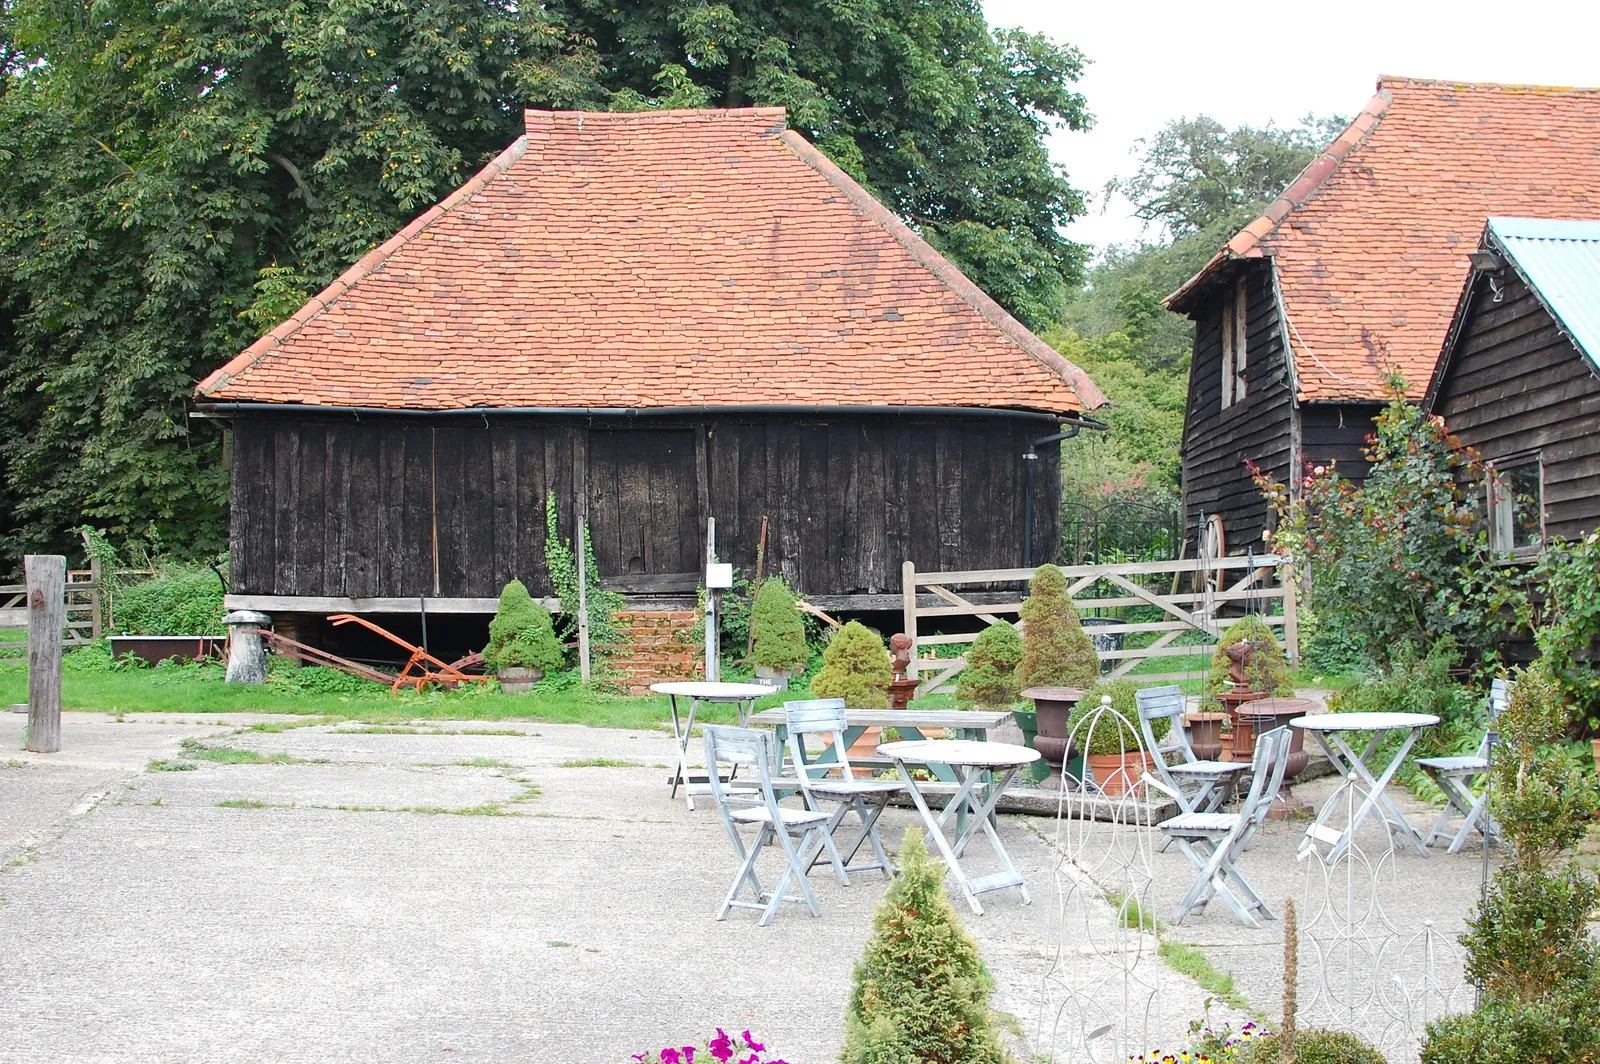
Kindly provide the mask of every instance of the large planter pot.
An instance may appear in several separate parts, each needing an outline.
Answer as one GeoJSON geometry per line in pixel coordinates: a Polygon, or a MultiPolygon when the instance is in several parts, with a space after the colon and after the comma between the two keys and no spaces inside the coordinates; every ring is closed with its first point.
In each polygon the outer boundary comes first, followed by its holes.
{"type": "Polygon", "coordinates": [[[1224,724],[1229,721],[1229,713],[1193,713],[1186,715],[1183,719],[1191,749],[1200,760],[1215,761],[1220,759],[1224,746],[1222,729],[1224,724]]]}
{"type": "Polygon", "coordinates": [[[1063,764],[1070,758],[1068,720],[1073,709],[1084,693],[1082,689],[1065,687],[1034,687],[1021,692],[1022,697],[1034,700],[1037,729],[1034,746],[1049,767],[1047,775],[1041,783],[1042,787],[1060,789],[1066,785],[1063,776],[1063,764]]]}
{"type": "Polygon", "coordinates": [[[1224,761],[1248,762],[1253,758],[1255,735],[1253,723],[1241,713],[1241,707],[1270,697],[1268,692],[1244,691],[1234,689],[1215,696],[1230,716],[1231,723],[1229,744],[1220,759],[1224,761]]]}
{"type": "MultiPolygon", "coordinates": [[[[1036,741],[1038,730],[1036,711],[1013,709],[1012,714],[1023,736],[1025,745],[1037,751],[1036,741]]],[[[1043,781],[1049,773],[1049,765],[1042,757],[1023,768],[1021,775],[1026,779],[1036,783],[1043,781]]]]}
{"type": "Polygon", "coordinates": [[[507,667],[496,671],[503,692],[514,694],[526,694],[531,692],[534,685],[544,678],[544,672],[538,669],[518,667],[507,667]]]}
{"type": "Polygon", "coordinates": [[[1142,775],[1153,767],[1153,761],[1150,755],[1137,751],[1115,754],[1088,754],[1085,759],[1088,772],[1102,793],[1111,797],[1119,797],[1135,790],[1142,775]]]}
{"type": "Polygon", "coordinates": [[[797,668],[781,668],[773,666],[757,665],[755,669],[755,676],[758,681],[771,687],[776,691],[787,691],[790,681],[796,672],[797,668]]]}

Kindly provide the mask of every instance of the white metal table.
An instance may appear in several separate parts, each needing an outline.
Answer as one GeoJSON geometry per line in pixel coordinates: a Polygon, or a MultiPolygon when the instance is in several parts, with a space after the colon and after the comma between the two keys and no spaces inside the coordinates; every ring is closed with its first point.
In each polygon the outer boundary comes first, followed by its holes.
{"type": "Polygon", "coordinates": [[[1407,821],[1385,790],[1424,728],[1439,724],[1439,717],[1428,714],[1369,712],[1356,712],[1307,715],[1295,718],[1288,723],[1313,735],[1346,782],[1344,786],[1364,790],[1364,795],[1343,831],[1327,825],[1345,788],[1341,787],[1323,806],[1300,844],[1299,855],[1304,858],[1319,842],[1330,847],[1323,860],[1331,865],[1348,849],[1361,822],[1375,809],[1384,820],[1392,836],[1401,838],[1422,854],[1429,855],[1421,833],[1407,821]],[[1404,731],[1406,735],[1390,761],[1376,776],[1369,762],[1388,732],[1404,731]],[[1359,754],[1346,739],[1345,733],[1369,733],[1370,737],[1359,754]]]}
{"type": "MultiPolygon", "coordinates": [[[[694,794],[711,794],[710,783],[691,783],[689,779],[687,749],[699,706],[705,702],[735,705],[740,727],[745,727],[755,700],[774,693],[775,688],[764,684],[752,683],[681,681],[650,684],[650,691],[669,696],[674,737],[679,751],[678,763],[670,780],[671,796],[674,800],[680,787],[684,790],[688,809],[694,810],[694,794]],[[681,697],[688,700],[687,715],[681,715],[678,701],[681,697]]],[[[707,766],[707,771],[716,771],[715,766],[707,766]]]]}
{"type": "Polygon", "coordinates": [[[974,913],[984,913],[976,895],[1013,886],[1019,888],[1024,903],[1031,903],[1022,875],[1014,866],[1000,841],[993,814],[999,798],[1021,768],[1041,757],[1031,748],[1002,743],[967,740],[915,740],[880,744],[877,753],[894,761],[928,829],[928,833],[974,913]],[[931,811],[909,766],[949,765],[960,785],[937,816],[931,811]],[[981,832],[986,837],[1003,871],[980,877],[968,877],[959,862],[972,838],[981,832]],[[953,844],[946,836],[945,827],[954,819],[959,824],[953,844]]]}

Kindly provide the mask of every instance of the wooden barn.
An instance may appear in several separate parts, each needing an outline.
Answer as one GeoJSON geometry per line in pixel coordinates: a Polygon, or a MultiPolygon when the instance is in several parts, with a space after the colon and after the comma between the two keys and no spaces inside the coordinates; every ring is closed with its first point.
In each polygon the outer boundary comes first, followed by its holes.
{"type": "Polygon", "coordinates": [[[1535,554],[1546,538],[1576,539],[1600,526],[1600,221],[1489,218],[1424,402],[1467,445],[1477,450],[1497,474],[1485,493],[1492,545],[1506,551],[1535,554]]]}
{"type": "Polygon", "coordinates": [[[292,619],[342,610],[379,613],[487,614],[511,577],[547,594],[545,498],[554,493],[565,538],[584,508],[605,582],[642,602],[691,602],[703,568],[706,518],[717,519],[719,555],[749,572],[766,519],[766,566],[821,603],[843,609],[899,608],[901,562],[945,570],[1013,566],[1054,557],[1060,513],[1057,440],[1105,399],[1089,379],[1017,322],[786,123],[782,107],[624,114],[527,111],[526,134],[459,189],[364,258],[292,317],[198,385],[200,410],[232,421],[231,605],[292,619]]]}
{"type": "Polygon", "coordinates": [[[1451,321],[1467,259],[1488,216],[1600,217],[1600,90],[1509,86],[1382,78],[1377,93],[1348,126],[1265,211],[1228,242],[1199,273],[1166,300],[1168,308],[1195,320],[1195,338],[1182,450],[1184,518],[1191,537],[1204,521],[1226,553],[1261,552],[1271,520],[1246,463],[1293,483],[1306,466],[1336,462],[1347,477],[1363,475],[1362,444],[1384,399],[1382,379],[1393,368],[1406,376],[1414,399],[1426,389],[1451,321]]]}

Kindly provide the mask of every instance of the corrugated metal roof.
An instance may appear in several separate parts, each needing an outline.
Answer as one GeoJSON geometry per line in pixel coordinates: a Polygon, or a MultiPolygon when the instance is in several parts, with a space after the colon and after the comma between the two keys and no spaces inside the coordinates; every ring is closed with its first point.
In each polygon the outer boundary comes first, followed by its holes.
{"type": "Polygon", "coordinates": [[[1503,217],[1490,217],[1487,225],[1493,240],[1511,260],[1516,269],[1600,373],[1600,221],[1560,220],[1503,217]]]}

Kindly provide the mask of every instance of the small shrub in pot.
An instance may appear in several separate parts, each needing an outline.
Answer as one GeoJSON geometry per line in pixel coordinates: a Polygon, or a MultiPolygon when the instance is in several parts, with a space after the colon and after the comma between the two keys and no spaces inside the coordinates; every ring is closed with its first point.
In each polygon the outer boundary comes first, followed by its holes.
{"type": "Polygon", "coordinates": [[[1017,679],[1017,668],[1023,653],[1022,640],[1014,625],[1003,620],[988,627],[977,637],[967,658],[967,667],[960,673],[955,699],[958,706],[964,709],[1006,710],[1017,701],[1020,689],[1017,679]]]}
{"type": "MultiPolygon", "coordinates": [[[[490,624],[490,641],[484,652],[485,662],[505,679],[505,674],[511,670],[530,670],[542,674],[560,669],[564,663],[564,650],[556,637],[550,612],[532,598],[524,584],[514,578],[502,591],[497,612],[490,624]]],[[[530,683],[537,677],[523,677],[520,681],[530,683]]]]}
{"type": "Polygon", "coordinates": [[[1057,566],[1047,564],[1039,567],[1030,583],[1029,595],[1021,608],[1023,652],[1018,666],[1017,681],[1020,689],[1039,687],[1062,687],[1085,688],[1095,683],[1100,675],[1099,663],[1091,640],[1084,631],[1067,590],[1065,576],[1057,566]]]}
{"type": "Polygon", "coordinates": [[[755,638],[750,660],[754,665],[783,674],[790,674],[809,660],[810,652],[806,642],[804,623],[795,603],[795,596],[782,577],[770,577],[762,583],[755,598],[750,623],[755,638]]]}
{"type": "Polygon", "coordinates": [[[854,709],[880,709],[888,707],[888,691],[892,678],[892,667],[885,643],[880,635],[859,622],[851,621],[836,633],[824,652],[824,664],[811,683],[811,691],[817,698],[844,698],[847,707],[854,709]]]}

